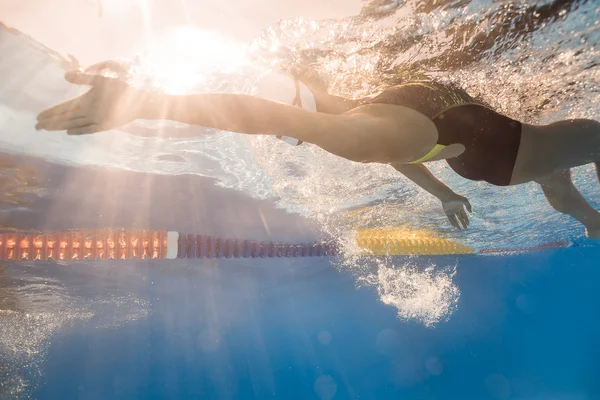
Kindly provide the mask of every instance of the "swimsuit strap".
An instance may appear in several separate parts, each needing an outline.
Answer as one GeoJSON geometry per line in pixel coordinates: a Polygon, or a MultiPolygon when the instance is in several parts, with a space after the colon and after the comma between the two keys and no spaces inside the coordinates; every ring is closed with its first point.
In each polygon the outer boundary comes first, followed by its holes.
{"type": "Polygon", "coordinates": [[[295,82],[295,88],[296,92],[295,97],[293,101],[292,105],[298,106],[298,107],[302,108],[302,101],[300,87],[300,83],[298,79],[296,78],[294,78],[295,82]]]}
{"type": "MultiPolygon", "coordinates": [[[[300,83],[298,79],[299,78],[294,77],[296,94],[292,104],[301,108],[303,107],[302,104],[301,92],[300,87],[300,83]]],[[[302,140],[298,140],[297,146],[302,144],[303,142],[302,140]]]]}
{"type": "Polygon", "coordinates": [[[408,164],[415,164],[424,162],[434,157],[446,147],[445,145],[437,144],[427,153],[427,154],[417,160],[413,161],[408,164]]]}
{"type": "MultiPolygon", "coordinates": [[[[295,87],[295,92],[296,90],[295,96],[293,100],[292,105],[302,108],[302,100],[301,96],[300,83],[298,79],[299,78],[294,77],[295,87]]],[[[302,140],[298,140],[298,142],[296,146],[300,145],[304,142],[302,140]]],[[[282,139],[282,136],[279,135],[275,137],[279,138],[277,139],[282,139]]]]}

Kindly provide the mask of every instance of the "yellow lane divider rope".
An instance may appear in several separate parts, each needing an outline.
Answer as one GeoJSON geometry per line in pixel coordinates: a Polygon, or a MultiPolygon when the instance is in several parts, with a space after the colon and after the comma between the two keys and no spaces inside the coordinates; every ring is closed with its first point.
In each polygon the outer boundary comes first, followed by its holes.
{"type": "Polygon", "coordinates": [[[456,254],[471,254],[475,252],[475,248],[447,239],[435,237],[433,232],[423,231],[411,231],[401,228],[365,228],[357,230],[356,241],[358,246],[367,252],[374,255],[433,255],[456,254]]]}

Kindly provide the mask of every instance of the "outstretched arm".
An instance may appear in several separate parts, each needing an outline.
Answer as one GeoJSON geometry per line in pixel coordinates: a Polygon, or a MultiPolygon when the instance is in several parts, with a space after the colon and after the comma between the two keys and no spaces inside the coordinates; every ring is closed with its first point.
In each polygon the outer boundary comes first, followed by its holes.
{"type": "Polygon", "coordinates": [[[168,95],[137,90],[120,80],[98,75],[91,75],[80,72],[70,72],[65,76],[71,83],[91,85],[91,89],[83,95],[50,108],[39,114],[37,129],[54,130],[66,130],[68,134],[76,135],[87,134],[119,128],[136,119],[164,119],[240,133],[268,135],[285,135],[318,145],[328,152],[346,158],[371,156],[364,145],[366,135],[374,131],[391,136],[398,128],[392,121],[364,114],[332,115],[310,111],[293,106],[247,95],[213,93],[185,95],[168,95]],[[361,154],[355,154],[357,149],[361,149],[361,154]]]}
{"type": "Polygon", "coordinates": [[[466,198],[455,193],[451,189],[438,179],[422,164],[391,164],[394,168],[416,184],[439,199],[442,203],[444,211],[452,225],[459,230],[468,228],[469,223],[469,219],[464,207],[470,212],[472,211],[470,203],[466,198]]]}

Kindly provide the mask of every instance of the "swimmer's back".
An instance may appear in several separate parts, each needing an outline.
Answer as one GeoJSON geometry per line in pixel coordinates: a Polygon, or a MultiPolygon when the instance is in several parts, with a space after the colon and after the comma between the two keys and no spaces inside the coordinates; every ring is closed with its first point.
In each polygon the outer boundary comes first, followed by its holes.
{"type": "Polygon", "coordinates": [[[457,106],[468,105],[478,105],[487,106],[485,103],[472,97],[464,90],[455,86],[432,81],[416,81],[396,85],[385,90],[365,103],[370,104],[391,104],[405,106],[420,112],[433,120],[446,111],[457,106]]]}

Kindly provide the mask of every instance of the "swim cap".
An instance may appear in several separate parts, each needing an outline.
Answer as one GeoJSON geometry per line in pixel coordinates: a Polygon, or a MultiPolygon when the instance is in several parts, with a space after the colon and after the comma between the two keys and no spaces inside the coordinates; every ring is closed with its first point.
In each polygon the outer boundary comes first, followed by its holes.
{"type": "MultiPolygon", "coordinates": [[[[254,96],[278,102],[297,106],[312,111],[316,111],[316,104],[314,96],[310,90],[301,82],[286,73],[275,70],[269,70],[259,77],[253,93],[254,96]]],[[[278,138],[292,145],[298,145],[303,143],[297,139],[284,136],[278,136],[278,138]]]]}

